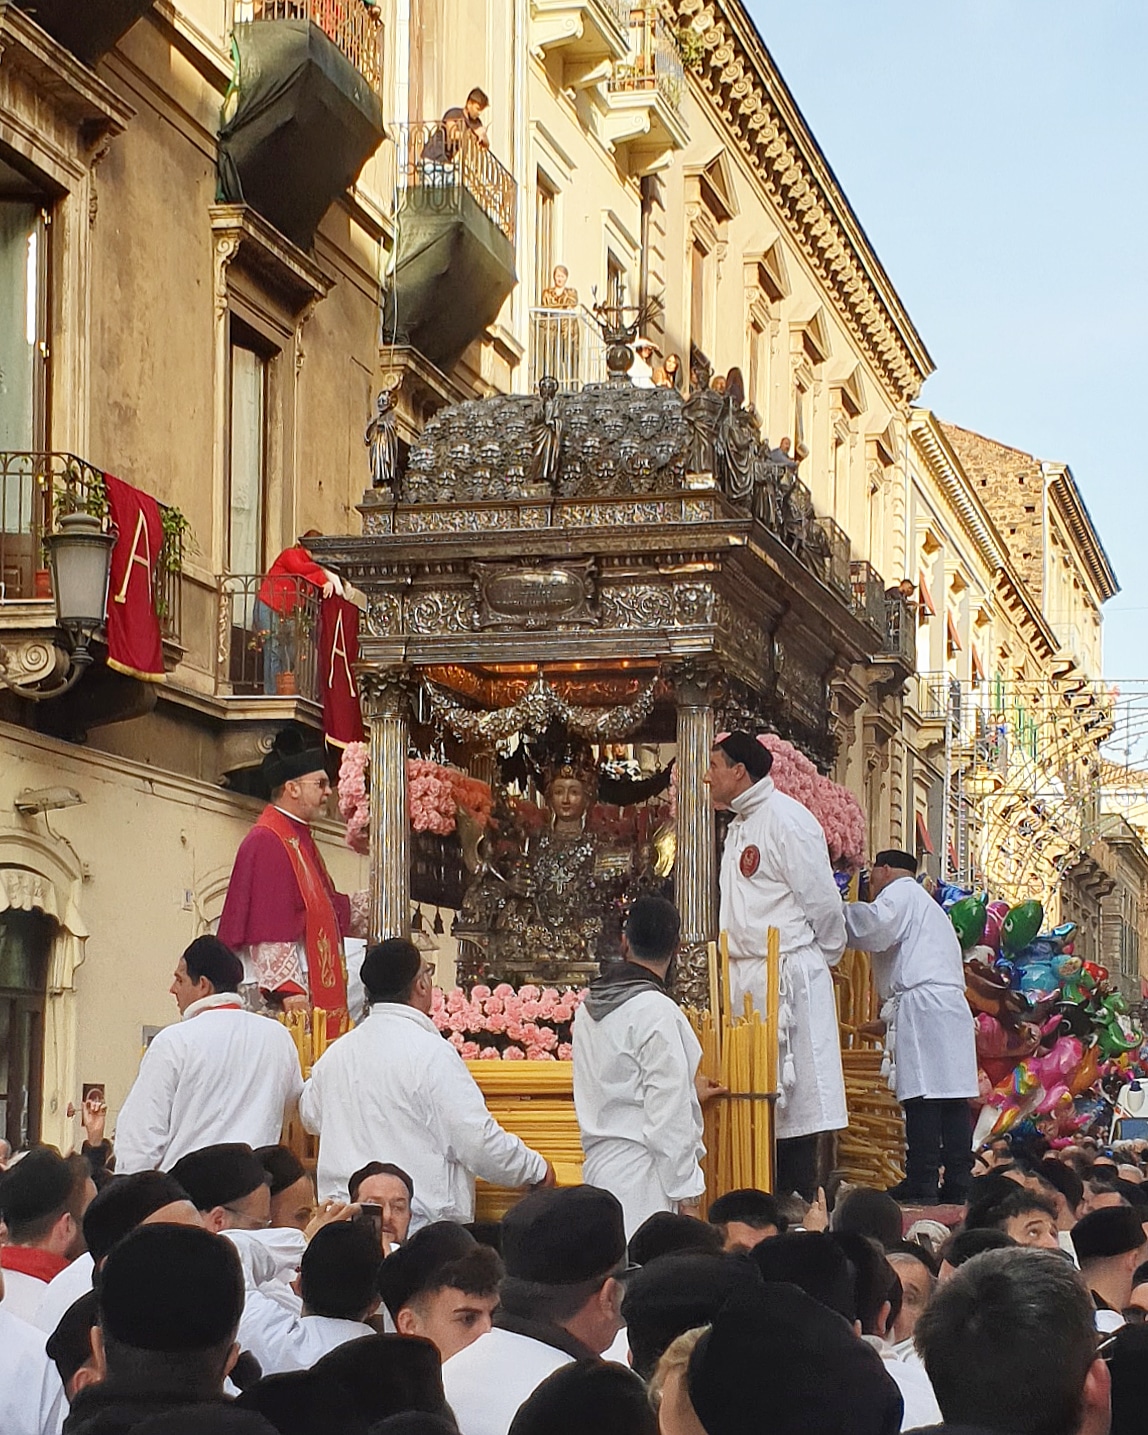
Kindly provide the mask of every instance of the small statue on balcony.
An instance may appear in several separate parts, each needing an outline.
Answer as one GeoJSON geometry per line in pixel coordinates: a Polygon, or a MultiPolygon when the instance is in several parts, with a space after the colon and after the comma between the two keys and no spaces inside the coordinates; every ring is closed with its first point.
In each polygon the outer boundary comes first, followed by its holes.
{"type": "Polygon", "coordinates": [[[531,438],[532,454],[529,476],[532,483],[544,484],[556,492],[561,455],[564,425],[557,380],[548,374],[538,382],[538,392],[541,403],[541,412],[534,425],[531,438]]]}
{"type": "Polygon", "coordinates": [[[726,377],[722,406],[715,438],[716,475],[721,488],[732,501],[740,504],[750,501],[753,497],[755,461],[760,444],[758,420],[752,410],[744,406],[744,383],[740,369],[736,367],[731,369],[726,377]]]}
{"type": "Polygon", "coordinates": [[[397,497],[399,471],[399,443],[397,429],[397,386],[393,385],[379,392],[376,403],[376,412],[370,421],[365,432],[364,443],[368,447],[372,486],[374,490],[388,489],[397,497]]]}
{"type": "Polygon", "coordinates": [[[716,469],[716,438],[724,402],[723,395],[711,387],[712,367],[702,351],[691,345],[690,364],[690,393],[682,407],[682,415],[690,430],[691,436],[686,470],[695,473],[714,473],[716,469]]]}

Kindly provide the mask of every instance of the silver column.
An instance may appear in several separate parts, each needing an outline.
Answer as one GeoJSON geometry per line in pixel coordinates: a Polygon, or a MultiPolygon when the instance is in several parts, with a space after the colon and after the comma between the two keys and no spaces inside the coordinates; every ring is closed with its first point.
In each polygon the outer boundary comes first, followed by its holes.
{"type": "Polygon", "coordinates": [[[370,737],[370,939],[375,941],[395,936],[410,936],[410,845],[407,788],[407,758],[409,743],[409,701],[412,685],[408,669],[398,667],[362,675],[370,737]]]}

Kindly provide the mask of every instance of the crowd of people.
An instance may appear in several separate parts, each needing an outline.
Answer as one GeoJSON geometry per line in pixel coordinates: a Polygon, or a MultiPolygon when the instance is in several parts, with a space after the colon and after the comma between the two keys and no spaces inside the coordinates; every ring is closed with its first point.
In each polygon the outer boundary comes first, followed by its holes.
{"type": "Polygon", "coordinates": [[[292,1435],[742,1435],[789,1431],[876,1435],[923,1429],[1026,1435],[1124,1435],[1144,1430],[1148,1379],[1148,1156],[1143,1143],[1109,1150],[1086,1138],[1059,1152],[1000,1138],[981,1153],[962,1217],[953,1229],[872,1189],[843,1186],[830,1201],[744,1189],[715,1196],[704,1215],[658,1210],[627,1236],[623,1203],[605,1187],[536,1184],[496,1225],[433,1217],[415,1175],[379,1155],[347,1176],[345,1197],[319,1201],[312,1175],[286,1145],[221,1141],[180,1155],[168,1168],[114,1174],[103,1144],[66,1156],[42,1145],[14,1156],[0,1178],[2,1301],[0,1305],[0,1429],[9,1435],[223,1432],[292,1435]]]}
{"type": "Polygon", "coordinates": [[[217,936],[198,937],[179,958],[170,989],[181,1019],[154,1036],[107,1141],[101,1101],[84,1103],[85,1144],[67,1155],[45,1145],[0,1156],[0,1435],[272,1435],[889,1435],[925,1429],[1031,1435],[1129,1435],[1148,1424],[1148,1143],[1109,1149],[1086,1137],[1061,1150],[1001,1137],[971,1152],[972,1035],[952,925],[912,879],[915,858],[895,849],[876,854],[867,902],[841,904],[817,820],[772,784],[769,751],[748,733],[719,735],[705,778],[715,806],[731,811],[719,879],[734,996],[765,1007],[765,931],[781,933],[776,1190],[706,1190],[704,1104],[723,1092],[701,1072],[701,1045],[670,993],[680,917],[663,896],[640,896],[625,914],[621,956],[592,982],[572,1025],[574,1103],[584,1155],[581,1185],[560,1185],[552,1162],[494,1121],[465,1062],[433,1024],[434,971],[414,943],[397,937],[368,947],[359,975],[368,1013],[323,1051],[304,1081],[289,1031],[248,999],[253,972],[260,1001],[336,1023],[348,1000],[339,944],[355,905],[336,891],[306,833],[326,781],[316,753],[276,753],[271,805],[240,851],[225,913],[238,953],[217,936]],[[850,939],[871,949],[892,1083],[906,1111],[907,1180],[889,1193],[824,1180],[822,1137],[847,1123],[830,969],[850,939]],[[475,1221],[475,1179],[523,1192],[499,1223],[475,1221]],[[313,1171],[284,1140],[301,1127],[318,1137],[313,1171]]]}

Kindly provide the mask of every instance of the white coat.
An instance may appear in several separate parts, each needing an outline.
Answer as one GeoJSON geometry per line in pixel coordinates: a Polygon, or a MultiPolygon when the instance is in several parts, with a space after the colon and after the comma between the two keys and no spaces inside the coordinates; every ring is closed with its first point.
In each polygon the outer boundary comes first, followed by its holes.
{"type": "Polygon", "coordinates": [[[727,832],[720,873],[720,925],[729,937],[731,998],[734,1016],[741,1012],[746,993],[760,1012],[766,1012],[765,957],[767,928],[778,928],[781,956],[781,1009],[778,1016],[780,1065],[776,1134],[782,1140],[845,1128],[848,1123],[836,1006],[831,971],[845,949],[845,930],[841,899],[833,878],[824,832],[817,820],[803,805],[779,791],[767,775],[731,801],[734,817],[727,832]]]}
{"type": "Polygon", "coordinates": [[[69,1410],[64,1389],[55,1366],[46,1355],[44,1333],[0,1307],[0,1430],[5,1435],[57,1435],[69,1410]]]}
{"type": "Polygon", "coordinates": [[[90,1253],[84,1252],[69,1264],[41,1289],[40,1298],[31,1319],[32,1324],[48,1335],[53,1333],[62,1317],[75,1301],[92,1289],[94,1263],[90,1253]]]}
{"type": "Polygon", "coordinates": [[[961,947],[948,915],[925,890],[907,874],[890,882],[871,903],[846,903],[845,918],[852,946],[870,953],[874,979],[882,1002],[882,1019],[887,1022],[886,1047],[890,1060],[890,1083],[900,1101],[918,1098],[946,1099],[976,1097],[978,1090],[974,1021],[966,999],[961,947]]]}
{"type": "Polygon", "coordinates": [[[704,1154],[702,1114],[694,1083],[702,1049],[686,1017],[667,993],[638,987],[596,1020],[592,995],[580,1008],[573,1024],[573,1091],[584,1154],[583,1181],[610,1191],[622,1202],[627,1240],[652,1213],[675,1210],[679,1202],[699,1200],[705,1190],[700,1161],[704,1154]]]}
{"type": "Polygon", "coordinates": [[[444,1393],[457,1421],[461,1435],[506,1435],[520,1406],[547,1377],[571,1361],[570,1355],[545,1343],[517,1333],[494,1328],[450,1358],[442,1367],[444,1393]]]}
{"type": "Polygon", "coordinates": [[[362,1023],[330,1046],[315,1065],[300,1100],[300,1115],[307,1130],[320,1135],[317,1175],[319,1197],[347,1199],[349,1176],[372,1159],[395,1163],[413,1177],[412,1228],[438,1220],[473,1221],[475,1176],[510,1188],[540,1182],[546,1174],[546,1160],[498,1125],[487,1109],[480,1090],[459,1054],[440,1034],[429,1017],[405,1004],[376,1003],[362,1023]]]}
{"type": "Polygon", "coordinates": [[[182,1156],[213,1144],[242,1141],[254,1147],[277,1143],[303,1087],[297,1050],[286,1028],[277,1021],[241,1010],[236,994],[220,993],[189,1005],[181,1021],[158,1032],[143,1056],[137,1077],[120,1110],[115,1133],[116,1169],[121,1175],[154,1169],[169,1170],[182,1156]]]}

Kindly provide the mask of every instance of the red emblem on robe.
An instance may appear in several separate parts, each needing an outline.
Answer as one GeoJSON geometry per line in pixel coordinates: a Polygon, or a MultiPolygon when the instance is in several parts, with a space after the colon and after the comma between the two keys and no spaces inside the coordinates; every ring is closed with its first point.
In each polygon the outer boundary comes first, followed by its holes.
{"type": "Polygon", "coordinates": [[[760,863],[760,852],[756,845],[748,845],[742,852],[740,858],[740,869],[743,876],[750,879],[757,871],[760,863]]]}

